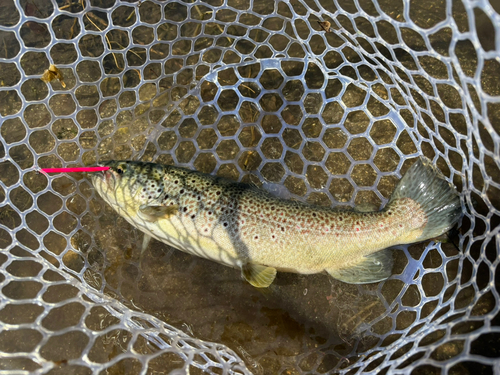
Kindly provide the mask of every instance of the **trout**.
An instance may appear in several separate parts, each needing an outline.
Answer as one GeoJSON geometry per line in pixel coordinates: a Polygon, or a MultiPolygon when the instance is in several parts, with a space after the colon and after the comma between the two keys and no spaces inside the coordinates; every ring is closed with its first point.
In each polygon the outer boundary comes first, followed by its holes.
{"type": "Polygon", "coordinates": [[[277,271],[312,274],[324,272],[341,281],[354,284],[373,283],[387,279],[391,274],[393,261],[390,249],[396,245],[414,243],[437,237],[450,230],[460,219],[462,210],[458,192],[427,159],[421,158],[413,165],[399,182],[387,205],[381,211],[363,212],[332,209],[279,198],[257,187],[174,166],[134,161],[108,161],[99,164],[110,168],[106,171],[92,174],[91,179],[96,191],[121,216],[144,233],[143,252],[151,237],[180,250],[233,267],[241,269],[242,277],[255,287],[267,287],[274,281],[277,271]]]}

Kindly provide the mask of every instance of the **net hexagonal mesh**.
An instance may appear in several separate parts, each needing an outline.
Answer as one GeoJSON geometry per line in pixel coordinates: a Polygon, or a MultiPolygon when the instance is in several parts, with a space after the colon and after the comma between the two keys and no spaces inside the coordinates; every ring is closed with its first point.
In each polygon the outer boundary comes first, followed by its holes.
{"type": "Polygon", "coordinates": [[[262,374],[399,372],[469,374],[499,371],[500,343],[498,282],[500,202],[499,136],[500,122],[500,6],[497,1],[303,0],[280,1],[256,0],[157,1],[123,2],[112,0],[9,0],[0,4],[0,102],[1,134],[0,191],[1,295],[0,369],[21,373],[251,373],[262,374]],[[281,274],[265,294],[243,282],[238,271],[173,250],[154,241],[139,264],[142,235],[119,217],[94,193],[86,175],[39,175],[37,168],[90,165],[105,159],[133,159],[169,163],[260,185],[286,197],[322,205],[383,207],[397,182],[420,154],[429,157],[462,194],[464,214],[460,229],[445,242],[430,241],[400,248],[395,254],[394,275],[386,282],[361,286],[343,284],[324,275],[281,274]],[[64,76],[47,84],[40,79],[52,63],[64,76]]]}

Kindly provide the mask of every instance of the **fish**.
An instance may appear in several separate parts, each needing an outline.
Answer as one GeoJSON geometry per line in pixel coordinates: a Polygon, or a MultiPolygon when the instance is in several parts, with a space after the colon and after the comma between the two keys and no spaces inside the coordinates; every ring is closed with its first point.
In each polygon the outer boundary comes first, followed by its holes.
{"type": "Polygon", "coordinates": [[[106,161],[98,164],[109,169],[102,172],[92,173],[90,177],[95,190],[113,209],[133,226],[144,233],[142,252],[146,249],[151,237],[182,251],[241,270],[242,277],[256,288],[267,288],[274,280],[278,271],[305,274],[327,273],[332,277],[346,283],[361,284],[380,282],[391,276],[393,261],[391,248],[397,245],[416,243],[435,238],[449,231],[459,220],[462,214],[461,198],[457,191],[428,159],[421,157],[410,168],[398,183],[390,199],[382,210],[368,212],[341,210],[280,198],[254,186],[175,166],[136,161],[106,161]]]}

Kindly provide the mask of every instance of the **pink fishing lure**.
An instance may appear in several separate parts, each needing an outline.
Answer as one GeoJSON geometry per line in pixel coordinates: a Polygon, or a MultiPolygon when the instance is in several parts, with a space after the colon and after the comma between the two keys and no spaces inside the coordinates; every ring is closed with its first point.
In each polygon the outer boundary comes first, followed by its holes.
{"type": "Polygon", "coordinates": [[[105,166],[101,166],[103,167],[97,166],[99,167],[82,167],[60,168],[43,168],[39,170],[43,173],[61,173],[80,172],[96,172],[109,170],[109,167],[105,166]]]}

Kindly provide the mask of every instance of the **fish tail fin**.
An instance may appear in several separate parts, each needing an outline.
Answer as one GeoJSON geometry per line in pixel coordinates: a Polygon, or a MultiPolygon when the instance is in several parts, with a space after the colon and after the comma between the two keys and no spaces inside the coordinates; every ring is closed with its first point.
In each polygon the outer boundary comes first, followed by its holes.
{"type": "Polygon", "coordinates": [[[449,183],[445,179],[443,174],[435,167],[431,163],[429,159],[421,157],[408,171],[399,182],[389,202],[388,207],[394,202],[402,198],[409,198],[418,203],[425,214],[427,219],[422,233],[416,241],[422,241],[440,236],[440,235],[449,231],[459,220],[462,214],[461,202],[458,191],[449,183]]]}

